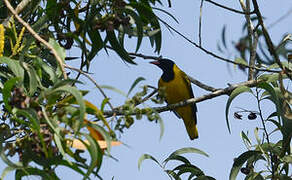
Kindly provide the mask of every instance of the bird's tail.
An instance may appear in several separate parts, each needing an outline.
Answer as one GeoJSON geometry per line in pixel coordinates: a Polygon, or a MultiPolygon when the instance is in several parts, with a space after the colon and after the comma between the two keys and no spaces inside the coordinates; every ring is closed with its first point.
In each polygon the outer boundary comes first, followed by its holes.
{"type": "Polygon", "coordinates": [[[184,123],[185,126],[189,136],[191,140],[199,138],[198,137],[198,131],[196,125],[197,120],[196,113],[193,113],[192,108],[189,106],[185,106],[187,107],[181,107],[176,109],[176,110],[182,119],[183,119],[184,123]]]}
{"type": "Polygon", "coordinates": [[[198,137],[198,131],[196,125],[194,121],[192,121],[188,123],[188,124],[187,126],[185,122],[186,129],[191,140],[199,138],[198,137]]]}

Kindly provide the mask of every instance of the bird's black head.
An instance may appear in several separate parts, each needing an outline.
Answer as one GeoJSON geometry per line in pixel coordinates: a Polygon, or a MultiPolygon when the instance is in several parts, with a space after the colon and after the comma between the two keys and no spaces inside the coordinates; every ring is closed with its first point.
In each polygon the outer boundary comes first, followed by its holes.
{"type": "Polygon", "coordinates": [[[167,82],[173,80],[174,78],[174,73],[173,68],[175,64],[173,61],[169,60],[160,60],[156,61],[153,61],[149,63],[156,65],[160,68],[161,68],[163,72],[162,77],[161,75],[162,80],[167,82]]]}

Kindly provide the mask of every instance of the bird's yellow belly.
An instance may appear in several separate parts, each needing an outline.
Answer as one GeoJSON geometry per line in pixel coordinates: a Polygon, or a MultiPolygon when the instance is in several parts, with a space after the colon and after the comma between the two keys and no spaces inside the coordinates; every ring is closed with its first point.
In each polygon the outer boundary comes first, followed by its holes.
{"type": "Polygon", "coordinates": [[[173,104],[190,98],[190,96],[188,90],[189,87],[187,87],[182,78],[178,77],[175,78],[175,79],[169,82],[164,82],[160,80],[159,84],[159,88],[163,88],[165,91],[165,96],[166,100],[169,104],[173,104]]]}

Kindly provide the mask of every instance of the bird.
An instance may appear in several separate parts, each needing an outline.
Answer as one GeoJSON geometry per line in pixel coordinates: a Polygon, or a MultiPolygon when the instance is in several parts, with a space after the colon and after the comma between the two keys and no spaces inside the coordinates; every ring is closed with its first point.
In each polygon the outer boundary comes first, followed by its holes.
{"type": "MultiPolygon", "coordinates": [[[[194,97],[190,81],[186,73],[179,69],[177,65],[171,60],[167,59],[162,59],[158,60],[149,62],[159,67],[163,72],[161,77],[158,82],[158,89],[164,89],[165,95],[165,100],[167,104],[172,104],[180,102],[194,97]]],[[[184,124],[190,139],[193,140],[198,138],[197,121],[197,108],[196,104],[191,104],[182,107],[174,108],[174,112],[178,117],[183,119],[184,124]]]]}

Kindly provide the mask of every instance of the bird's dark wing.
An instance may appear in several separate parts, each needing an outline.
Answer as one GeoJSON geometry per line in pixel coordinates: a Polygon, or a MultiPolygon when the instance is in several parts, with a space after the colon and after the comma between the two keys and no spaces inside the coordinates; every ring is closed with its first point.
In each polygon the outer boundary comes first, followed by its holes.
{"type": "MultiPolygon", "coordinates": [[[[192,90],[191,83],[187,75],[182,71],[180,71],[182,76],[184,80],[187,85],[190,97],[190,98],[194,98],[194,95],[192,90]]],[[[198,123],[196,122],[197,120],[196,116],[197,108],[196,104],[191,104],[192,109],[192,113],[195,120],[196,125],[198,123]]]]}

